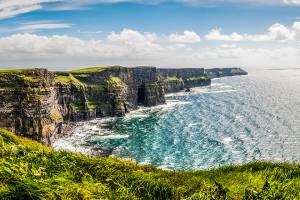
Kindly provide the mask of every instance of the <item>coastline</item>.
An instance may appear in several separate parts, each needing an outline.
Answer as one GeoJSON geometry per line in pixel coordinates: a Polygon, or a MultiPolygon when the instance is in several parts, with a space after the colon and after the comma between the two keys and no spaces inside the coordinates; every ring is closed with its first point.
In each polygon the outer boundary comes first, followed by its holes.
{"type": "MultiPolygon", "coordinates": [[[[79,127],[89,126],[88,124],[94,124],[90,125],[95,127],[94,129],[98,129],[98,136],[103,140],[109,137],[116,139],[128,138],[130,135],[120,135],[114,132],[114,127],[111,127],[107,124],[113,124],[114,121],[118,120],[128,120],[132,118],[143,118],[148,117],[149,113],[159,112],[161,113],[166,112],[171,109],[175,106],[179,104],[185,104],[190,102],[179,101],[181,100],[167,99],[170,97],[190,96],[192,95],[213,93],[236,92],[236,90],[212,91],[208,91],[211,86],[204,86],[200,87],[191,88],[191,92],[186,92],[183,90],[178,92],[170,93],[166,94],[166,104],[149,107],[140,107],[136,110],[131,111],[124,116],[119,118],[113,117],[101,118],[95,119],[88,121],[83,122],[79,122],[79,127]],[[97,128],[96,128],[95,124],[97,124],[97,128]]],[[[74,141],[82,141],[84,137],[79,136],[82,132],[83,136],[92,136],[86,133],[89,132],[85,129],[81,130],[72,129],[67,134],[53,142],[54,149],[59,150],[68,150],[73,152],[82,153],[86,155],[93,156],[107,157],[111,156],[115,157],[113,152],[117,149],[111,149],[105,146],[89,147],[85,145],[81,145],[75,142],[74,141]],[[73,141],[73,145],[71,141],[73,141]]],[[[122,159],[128,160],[134,160],[131,158],[122,158],[115,156],[122,159]]],[[[215,81],[221,78],[214,78],[215,81]]],[[[168,169],[163,167],[161,168],[168,169]]],[[[214,84],[211,85],[214,86],[214,84]]]]}
{"type": "Polygon", "coordinates": [[[66,124],[75,122],[86,121],[97,118],[112,117],[120,117],[131,111],[138,109],[139,104],[146,107],[151,107],[164,104],[166,100],[165,94],[200,86],[211,85],[211,78],[229,76],[245,75],[248,73],[239,68],[220,68],[207,70],[202,68],[163,69],[163,68],[139,66],[135,67],[109,66],[111,67],[102,67],[86,68],[61,72],[52,72],[44,68],[23,69],[9,70],[0,70],[0,86],[2,89],[0,95],[1,102],[0,103],[0,127],[13,132],[19,135],[27,137],[47,145],[51,145],[52,139],[57,137],[69,128],[66,124]]]}

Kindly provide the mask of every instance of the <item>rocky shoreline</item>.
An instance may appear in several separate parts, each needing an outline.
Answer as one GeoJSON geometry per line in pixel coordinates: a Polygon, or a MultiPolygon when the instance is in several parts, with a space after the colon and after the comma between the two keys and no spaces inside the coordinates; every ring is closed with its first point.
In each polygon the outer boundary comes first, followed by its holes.
{"type": "Polygon", "coordinates": [[[118,66],[102,67],[90,68],[61,72],[52,72],[45,69],[36,68],[32,69],[6,70],[0,70],[0,127],[6,129],[15,133],[41,142],[50,146],[54,138],[58,137],[65,131],[71,128],[74,122],[82,121],[111,116],[123,116],[127,113],[137,109],[139,105],[148,107],[153,106],[160,105],[165,103],[165,93],[171,93],[178,92],[188,88],[210,85],[211,78],[227,76],[242,75],[248,74],[244,70],[237,68],[231,68],[207,70],[203,68],[171,69],[161,69],[154,67],[139,67],[129,68],[118,66]]]}

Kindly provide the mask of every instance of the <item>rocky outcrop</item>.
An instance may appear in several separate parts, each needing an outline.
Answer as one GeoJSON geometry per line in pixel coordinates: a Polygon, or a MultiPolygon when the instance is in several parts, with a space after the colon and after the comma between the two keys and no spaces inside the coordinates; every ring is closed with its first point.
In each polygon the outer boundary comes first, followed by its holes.
{"type": "Polygon", "coordinates": [[[139,105],[148,106],[160,105],[165,103],[165,93],[176,92],[187,88],[199,86],[209,85],[211,81],[204,69],[158,69],[154,67],[142,67],[128,68],[117,66],[104,68],[104,67],[89,68],[64,72],[51,72],[45,69],[2,70],[0,70],[0,127],[44,143],[50,145],[52,140],[53,136],[61,134],[65,128],[69,128],[68,123],[79,121],[110,116],[123,116],[128,112],[137,109],[139,105]]]}
{"type": "Polygon", "coordinates": [[[213,79],[213,78],[217,78],[229,76],[235,76],[244,75],[248,75],[248,73],[244,70],[240,68],[213,68],[211,69],[206,69],[208,76],[213,79]]]}

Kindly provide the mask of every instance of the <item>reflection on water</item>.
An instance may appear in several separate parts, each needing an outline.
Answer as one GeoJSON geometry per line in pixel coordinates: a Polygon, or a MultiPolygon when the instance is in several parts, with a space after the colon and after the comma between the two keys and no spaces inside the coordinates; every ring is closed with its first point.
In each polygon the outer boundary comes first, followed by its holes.
{"type": "Polygon", "coordinates": [[[151,164],[169,169],[199,169],[231,164],[242,163],[257,160],[288,161],[300,161],[300,70],[267,70],[240,77],[231,77],[214,80],[211,87],[193,89],[191,93],[180,93],[168,96],[168,105],[151,108],[145,108],[131,113],[123,118],[117,119],[113,118],[109,119],[94,120],[83,124],[76,129],[73,134],[57,141],[54,145],[58,150],[62,148],[80,152],[85,151],[92,147],[101,146],[114,148],[113,155],[120,157],[133,159],[139,162],[151,164]],[[107,122],[113,127],[111,131],[101,128],[107,122]]]}

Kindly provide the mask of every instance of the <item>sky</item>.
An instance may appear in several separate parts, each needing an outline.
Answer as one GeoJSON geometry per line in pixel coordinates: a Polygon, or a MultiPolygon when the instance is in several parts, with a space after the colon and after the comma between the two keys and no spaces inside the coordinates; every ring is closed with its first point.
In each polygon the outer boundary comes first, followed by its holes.
{"type": "Polygon", "coordinates": [[[85,67],[114,65],[131,66],[151,66],[177,68],[181,67],[233,67],[258,68],[292,68],[300,67],[300,0],[154,0],[150,1],[142,0],[0,0],[0,68],[11,68],[44,67],[55,70],[64,70],[85,67]]]}

